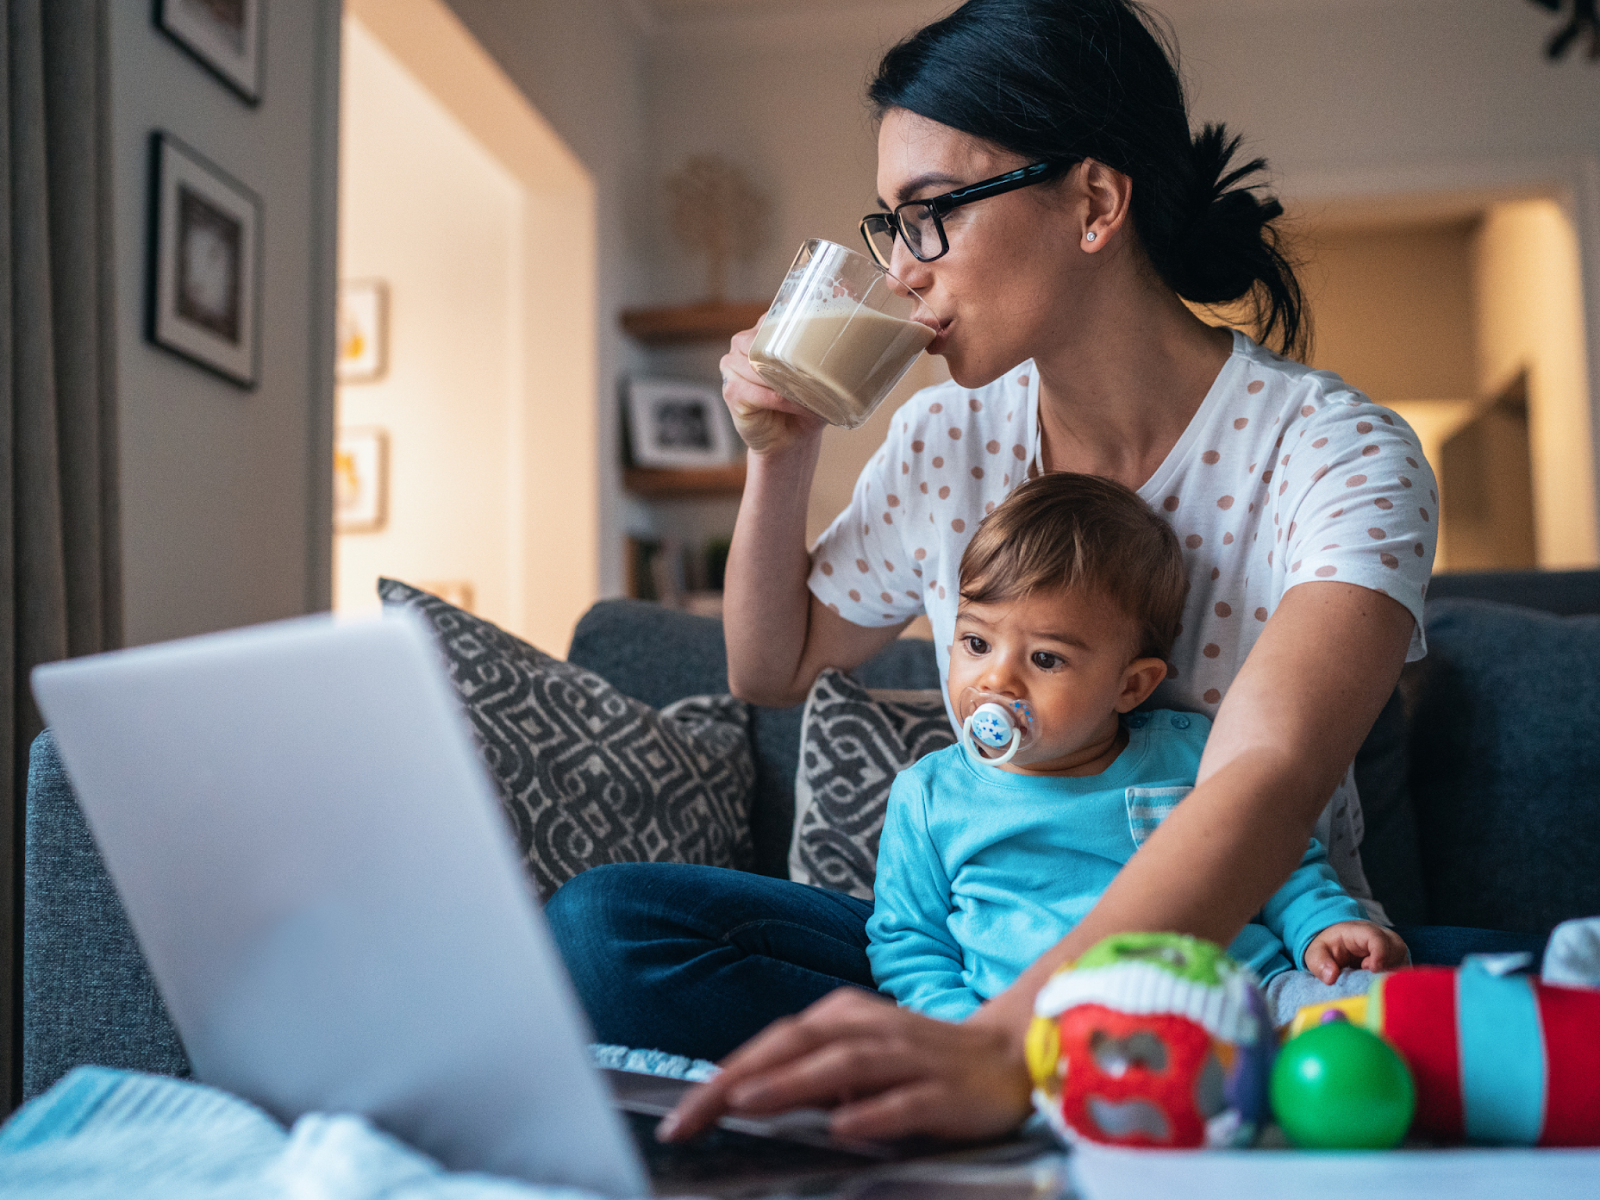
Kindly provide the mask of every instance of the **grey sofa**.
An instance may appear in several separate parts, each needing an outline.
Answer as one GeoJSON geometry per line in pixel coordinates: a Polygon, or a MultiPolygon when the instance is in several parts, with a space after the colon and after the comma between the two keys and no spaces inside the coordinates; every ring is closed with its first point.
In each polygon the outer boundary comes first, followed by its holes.
{"type": "MultiPolygon", "coordinates": [[[[1441,576],[1432,584],[1428,620],[1431,655],[1411,667],[1360,751],[1356,769],[1368,825],[1362,855],[1375,891],[1398,921],[1543,933],[1561,919],[1600,912],[1600,615],[1600,585],[1600,572],[1441,576]]],[[[80,1062],[186,1075],[187,1062],[93,845],[47,730],[33,746],[28,789],[24,894],[23,1067],[25,1096],[37,1094],[80,1062]]],[[[595,606],[577,625],[568,658],[599,673],[625,693],[657,708],[683,696],[726,691],[725,650],[720,623],[634,601],[606,601],[595,606]]],[[[758,764],[753,829],[757,871],[783,876],[792,822],[801,711],[756,709],[751,733],[758,764]]],[[[937,687],[931,644],[900,640],[854,673],[870,688],[937,687]]]]}

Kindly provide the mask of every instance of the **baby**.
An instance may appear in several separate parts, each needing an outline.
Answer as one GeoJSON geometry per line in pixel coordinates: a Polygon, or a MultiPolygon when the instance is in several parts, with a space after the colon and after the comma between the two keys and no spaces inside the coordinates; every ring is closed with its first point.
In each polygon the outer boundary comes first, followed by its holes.
{"type": "MultiPolygon", "coordinates": [[[[1103,478],[1054,472],[1020,486],[981,524],[960,562],[961,595],[947,677],[951,710],[965,729],[960,744],[922,758],[894,780],[879,849],[868,953],[876,984],[900,1003],[936,1017],[960,1021],[1001,990],[1077,925],[1153,829],[1194,785],[1211,722],[1197,713],[1135,710],[1165,677],[1188,586],[1175,533],[1130,490],[1103,478]],[[1010,736],[1002,711],[1021,729],[1000,753],[984,750],[1010,736]]],[[[1269,1004],[1281,1024],[1302,1004],[1365,990],[1372,972],[1404,964],[1406,947],[1395,933],[1367,920],[1363,907],[1339,885],[1321,845],[1313,838],[1298,868],[1228,949],[1267,985],[1269,1004]],[[1323,978],[1299,969],[1310,960],[1323,978]]]]}

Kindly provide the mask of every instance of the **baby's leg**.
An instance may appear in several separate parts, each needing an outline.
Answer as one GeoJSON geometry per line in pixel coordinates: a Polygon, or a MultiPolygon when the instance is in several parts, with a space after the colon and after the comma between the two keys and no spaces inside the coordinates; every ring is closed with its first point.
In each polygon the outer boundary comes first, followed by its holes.
{"type": "Polygon", "coordinates": [[[1347,969],[1334,984],[1326,984],[1310,972],[1298,970],[1285,971],[1273,977],[1265,987],[1268,1011],[1275,1025],[1281,1027],[1289,1023],[1301,1007],[1367,993],[1375,977],[1372,972],[1359,969],[1347,969]]]}

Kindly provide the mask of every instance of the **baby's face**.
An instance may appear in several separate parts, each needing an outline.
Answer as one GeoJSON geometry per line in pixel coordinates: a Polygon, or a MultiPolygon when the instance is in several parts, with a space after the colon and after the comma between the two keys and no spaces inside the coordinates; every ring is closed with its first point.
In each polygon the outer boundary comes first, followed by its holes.
{"type": "Polygon", "coordinates": [[[1096,595],[1067,590],[1037,593],[1022,599],[981,605],[963,601],[958,612],[948,674],[949,693],[959,721],[971,715],[963,709],[963,695],[968,687],[1027,702],[1033,717],[1035,739],[1012,760],[1010,768],[1047,774],[1073,765],[1073,757],[1086,748],[1100,746],[1116,734],[1118,713],[1133,708],[1144,696],[1129,693],[1129,671],[1137,647],[1135,623],[1119,607],[1096,595]]]}

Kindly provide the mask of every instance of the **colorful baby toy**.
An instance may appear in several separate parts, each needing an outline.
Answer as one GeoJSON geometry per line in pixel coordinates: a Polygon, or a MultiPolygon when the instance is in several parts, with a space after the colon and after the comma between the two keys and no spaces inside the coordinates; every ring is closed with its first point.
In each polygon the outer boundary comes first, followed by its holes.
{"type": "Polygon", "coordinates": [[[1076,962],[1058,971],[1039,993],[1028,1037],[1028,1060],[1035,1088],[1034,1102],[1060,1136],[1126,1146],[1185,1148],[1249,1145],[1267,1112],[1267,1082],[1276,1040],[1255,978],[1212,943],[1174,934],[1129,933],[1106,938],[1076,962]]]}
{"type": "Polygon", "coordinates": [[[1273,1112],[1288,1138],[1296,1146],[1309,1149],[1386,1149],[1399,1144],[1407,1134],[1415,1111],[1415,1090],[1411,1074],[1399,1053],[1381,1036],[1351,1023],[1336,1011],[1326,1014],[1337,1019],[1314,1026],[1288,1041],[1280,1050],[1271,1072],[1270,1095],[1273,1112]]]}
{"type": "Polygon", "coordinates": [[[1286,1053],[1333,1010],[1381,1035],[1403,1055],[1414,1077],[1417,1097],[1414,1132],[1434,1140],[1533,1146],[1600,1146],[1600,989],[1550,985],[1528,975],[1500,973],[1496,961],[1468,959],[1460,970],[1429,967],[1408,969],[1378,977],[1367,995],[1302,1009],[1290,1027],[1286,1053]]]}

